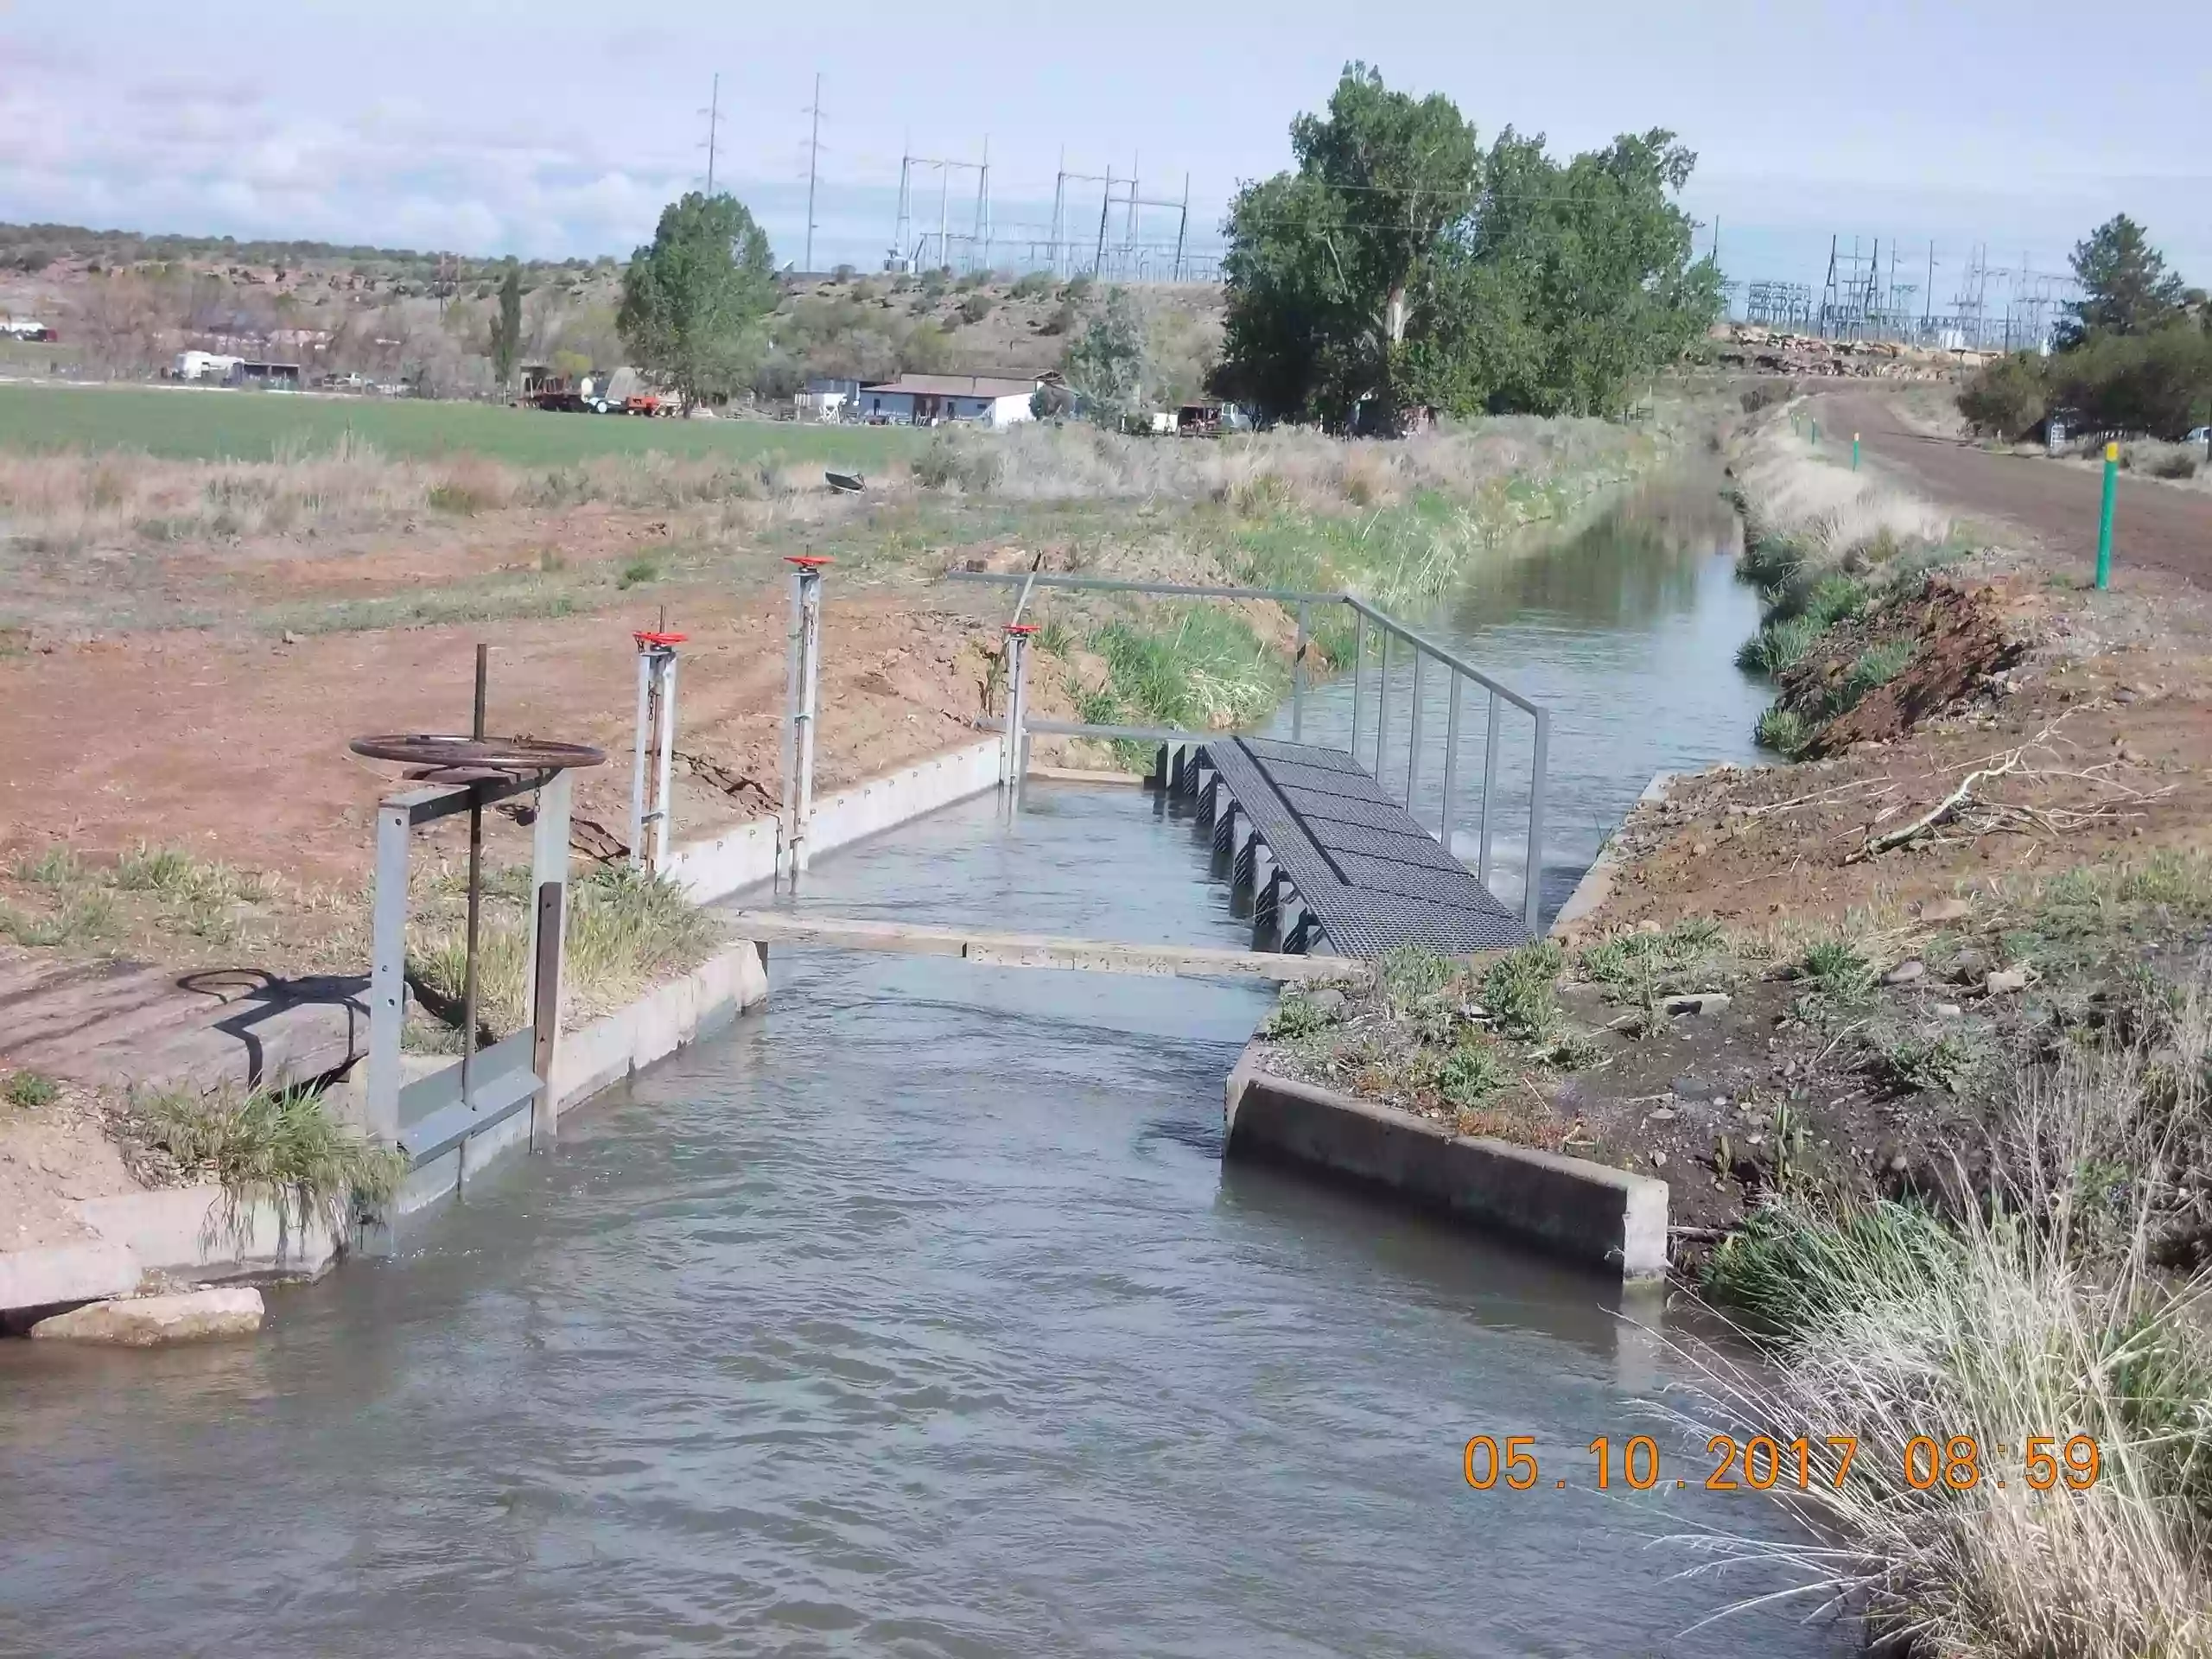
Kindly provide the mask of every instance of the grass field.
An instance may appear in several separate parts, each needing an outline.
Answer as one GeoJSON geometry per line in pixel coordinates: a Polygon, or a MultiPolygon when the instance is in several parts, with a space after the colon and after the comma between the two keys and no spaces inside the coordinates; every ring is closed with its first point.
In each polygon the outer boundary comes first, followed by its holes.
{"type": "Polygon", "coordinates": [[[526,467],[567,465],[603,455],[658,452],[680,456],[747,459],[773,454],[787,460],[868,467],[914,454],[928,437],[906,429],[825,427],[748,421],[683,421],[557,414],[479,404],[376,400],[196,388],[53,386],[0,383],[0,448],[19,450],[124,450],[181,460],[265,460],[327,448],[350,432],[387,456],[427,458],[467,453],[526,467]]]}

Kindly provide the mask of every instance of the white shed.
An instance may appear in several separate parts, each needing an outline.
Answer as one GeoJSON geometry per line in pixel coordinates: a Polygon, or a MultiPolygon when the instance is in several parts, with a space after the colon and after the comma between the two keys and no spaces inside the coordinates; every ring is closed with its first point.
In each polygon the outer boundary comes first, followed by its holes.
{"type": "Polygon", "coordinates": [[[856,417],[865,422],[926,425],[951,421],[967,421],[1001,429],[1033,419],[1031,399],[1042,382],[1038,378],[908,374],[889,381],[861,386],[854,406],[856,417]]]}

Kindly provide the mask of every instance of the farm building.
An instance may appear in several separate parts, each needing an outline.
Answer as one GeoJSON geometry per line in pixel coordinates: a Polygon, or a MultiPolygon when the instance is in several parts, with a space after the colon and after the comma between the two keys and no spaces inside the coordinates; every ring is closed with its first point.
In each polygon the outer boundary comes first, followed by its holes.
{"type": "Polygon", "coordinates": [[[904,374],[893,380],[861,386],[856,401],[857,418],[872,423],[925,425],[960,420],[1001,429],[1033,419],[1031,399],[1043,380],[1039,378],[1020,378],[950,375],[904,374]]]}

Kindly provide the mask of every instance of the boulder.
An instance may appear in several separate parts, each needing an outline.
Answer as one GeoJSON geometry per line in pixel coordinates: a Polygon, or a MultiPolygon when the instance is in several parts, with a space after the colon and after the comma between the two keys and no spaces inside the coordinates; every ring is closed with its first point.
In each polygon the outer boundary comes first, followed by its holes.
{"type": "Polygon", "coordinates": [[[252,1334],[261,1326],[264,1311],[261,1293],[251,1287],[226,1287],[97,1302],[40,1321],[29,1331],[31,1338],[68,1340],[141,1347],[181,1341],[252,1334]]]}
{"type": "Polygon", "coordinates": [[[1710,992],[1671,995],[1663,1000],[1662,1011],[1669,1017],[1685,1014],[1716,1014],[1726,1011],[1732,1005],[1732,997],[1726,993],[1710,992]]]}
{"type": "Polygon", "coordinates": [[[1916,957],[1898,963],[1882,976],[1882,983],[1893,987],[1912,984],[1923,977],[1926,970],[1924,963],[1916,957]]]}

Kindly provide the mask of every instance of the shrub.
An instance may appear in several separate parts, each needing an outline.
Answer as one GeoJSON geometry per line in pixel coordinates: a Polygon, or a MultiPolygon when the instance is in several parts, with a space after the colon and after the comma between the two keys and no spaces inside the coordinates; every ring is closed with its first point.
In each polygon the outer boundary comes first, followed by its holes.
{"type": "Polygon", "coordinates": [[[1810,616],[1778,619],[1764,625],[1758,634],[1745,642],[1737,653],[1737,666],[1747,672],[1776,675],[1802,661],[1825,629],[1810,616]]]}
{"type": "Polygon", "coordinates": [[[1048,271],[1032,271],[1024,275],[1014,283],[1010,290],[1010,297],[1020,300],[1033,300],[1050,295],[1057,286],[1056,278],[1048,271]]]}
{"type": "Polygon", "coordinates": [[[1377,962],[1378,986],[1383,1002],[1395,1013],[1404,1014],[1420,1003],[1440,994],[1452,980],[1456,970],[1452,959],[1423,945],[1403,945],[1387,951],[1377,962]]]}
{"type": "Polygon", "coordinates": [[[1804,601],[1802,613],[1823,630],[1842,621],[1855,619],[1865,611],[1870,596],[1866,584],[1851,576],[1840,574],[1829,574],[1815,584],[1804,601]]]}
{"type": "Polygon", "coordinates": [[[986,319],[994,308],[994,302],[989,296],[980,291],[969,294],[958,305],[957,313],[963,321],[971,324],[980,323],[986,319]]]}
{"type": "Polygon", "coordinates": [[[1791,395],[1791,389],[1787,382],[1764,379],[1741,392],[1739,402],[1745,413],[1752,414],[1778,403],[1786,401],[1791,395]]]}
{"type": "Polygon", "coordinates": [[[1294,992],[1283,998],[1262,1030],[1264,1036],[1276,1040],[1291,1040],[1307,1036],[1332,1024],[1330,1014],[1302,993],[1294,992]]]}
{"type": "Polygon", "coordinates": [[[1905,1037],[1889,1046],[1882,1053],[1879,1068],[1884,1080],[1892,1088],[1903,1091],[1927,1090],[1955,1093],[1978,1069],[1981,1054],[1972,1042],[1957,1033],[1946,1033],[1932,1039],[1916,1035],[1905,1037]]]}
{"type": "Polygon", "coordinates": [[[1868,693],[1897,677],[1913,661],[1916,647],[1908,640],[1891,640],[1867,646],[1827,693],[1823,703],[1824,712],[1832,718],[1855,708],[1868,693]]]}
{"type": "Polygon", "coordinates": [[[2048,365],[2053,404],[2078,410],[2090,428],[2145,432],[2161,437],[2177,439],[2212,416],[2212,336],[2192,320],[2138,335],[2093,335],[2075,348],[2051,358],[2048,365]]]}
{"type": "Polygon", "coordinates": [[[618,575],[617,588],[626,590],[635,586],[651,583],[658,580],[661,573],[659,565],[653,558],[640,556],[627,562],[618,575]]]}
{"type": "Polygon", "coordinates": [[[1799,976],[1819,995],[1840,1004],[1854,1004],[1864,1001],[1872,994],[1878,977],[1874,964],[1847,940],[1834,938],[1815,942],[1803,951],[1796,966],[1799,976]]]}
{"type": "Polygon", "coordinates": [[[1777,702],[1762,713],[1757,723],[1754,736],[1758,746],[1792,759],[1802,751],[1813,735],[1813,728],[1797,712],[1777,702]]]}
{"type": "Polygon", "coordinates": [[[59,1086],[53,1079],[33,1071],[24,1070],[13,1072],[0,1092],[10,1103],[21,1108],[33,1109],[50,1104],[59,1096],[59,1086]]]}
{"type": "Polygon", "coordinates": [[[1477,1037],[1456,1046],[1437,1066],[1434,1078],[1435,1087],[1446,1103],[1459,1109],[1476,1106],[1510,1081],[1510,1071],[1500,1059],[1491,1043],[1477,1037]]]}
{"type": "Polygon", "coordinates": [[[1492,963],[1484,973],[1481,994],[1484,1011],[1499,1030],[1508,1036],[1528,1041],[1540,1040],[1548,1033],[1557,1016],[1555,984],[1566,960],[1558,944],[1543,939],[1521,947],[1492,963]]]}
{"type": "Polygon", "coordinates": [[[2044,419],[2050,401],[2043,360],[2037,353],[2022,352],[1995,359],[1980,368],[1955,399],[1958,410],[1975,431],[2010,441],[2027,436],[2044,419]]]}

